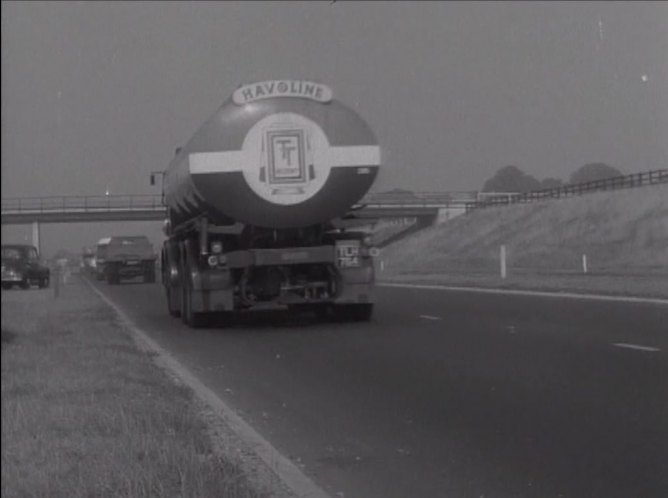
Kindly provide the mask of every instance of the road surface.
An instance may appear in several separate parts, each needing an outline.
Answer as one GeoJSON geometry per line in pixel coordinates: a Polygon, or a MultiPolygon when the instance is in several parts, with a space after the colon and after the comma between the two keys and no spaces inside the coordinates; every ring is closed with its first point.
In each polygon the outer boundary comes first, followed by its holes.
{"type": "Polygon", "coordinates": [[[668,496],[668,305],[628,303],[401,288],[379,288],[377,312],[370,323],[320,323],[308,316],[259,314],[224,328],[191,330],[167,314],[161,284],[126,283],[116,286],[93,282],[141,327],[232,406],[243,418],[333,497],[494,497],[660,498],[668,496]]]}

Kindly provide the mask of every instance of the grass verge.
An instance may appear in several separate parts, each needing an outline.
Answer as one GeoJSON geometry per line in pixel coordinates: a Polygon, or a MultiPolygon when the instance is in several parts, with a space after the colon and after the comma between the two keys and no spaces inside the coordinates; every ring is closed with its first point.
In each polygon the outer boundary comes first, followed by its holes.
{"type": "Polygon", "coordinates": [[[52,290],[2,291],[2,476],[1,493],[3,497],[23,496],[76,497],[142,497],[146,496],[211,497],[249,497],[270,496],[268,491],[258,489],[237,463],[221,454],[212,438],[200,407],[189,390],[176,384],[155,365],[148,354],[138,350],[129,334],[116,320],[115,314],[92,294],[83,283],[75,281],[61,289],[56,299],[52,290]]]}
{"type": "Polygon", "coordinates": [[[571,198],[477,210],[470,214],[422,230],[383,249],[378,279],[393,282],[438,284],[460,286],[588,293],[663,298],[668,298],[668,183],[639,188],[595,193],[571,198]],[[507,279],[500,278],[500,247],[506,246],[507,279]],[[587,261],[585,274],[584,255],[587,261]]]}

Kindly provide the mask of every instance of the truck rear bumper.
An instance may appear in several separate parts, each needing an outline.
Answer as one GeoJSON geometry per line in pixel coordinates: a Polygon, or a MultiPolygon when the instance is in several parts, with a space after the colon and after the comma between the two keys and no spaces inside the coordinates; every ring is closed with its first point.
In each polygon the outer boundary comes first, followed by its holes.
{"type": "Polygon", "coordinates": [[[232,311],[239,309],[258,310],[280,310],[295,306],[316,306],[326,304],[344,304],[375,303],[375,294],[373,285],[367,284],[350,284],[345,286],[340,295],[334,298],[314,299],[307,299],[296,296],[283,296],[271,301],[264,301],[255,303],[249,306],[239,307],[235,306],[234,295],[232,289],[220,290],[192,290],[192,309],[196,312],[209,312],[232,311]]]}
{"type": "Polygon", "coordinates": [[[230,311],[234,310],[234,300],[233,291],[229,289],[223,290],[192,290],[192,310],[195,312],[213,312],[230,311]]]}

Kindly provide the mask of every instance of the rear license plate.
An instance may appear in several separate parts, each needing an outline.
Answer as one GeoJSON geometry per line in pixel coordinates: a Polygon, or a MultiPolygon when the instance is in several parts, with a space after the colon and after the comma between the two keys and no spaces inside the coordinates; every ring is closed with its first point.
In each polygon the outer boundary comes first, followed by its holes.
{"type": "Polygon", "coordinates": [[[337,265],[342,268],[358,267],[361,265],[360,258],[360,245],[359,241],[345,241],[341,242],[337,242],[336,249],[337,265]]]}

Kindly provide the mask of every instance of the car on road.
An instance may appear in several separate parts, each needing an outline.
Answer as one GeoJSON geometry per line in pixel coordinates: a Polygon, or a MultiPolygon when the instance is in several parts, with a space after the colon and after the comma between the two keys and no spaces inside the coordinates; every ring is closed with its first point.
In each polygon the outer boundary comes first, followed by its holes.
{"type": "Polygon", "coordinates": [[[152,244],[146,236],[113,236],[98,242],[97,263],[97,269],[98,278],[106,279],[109,284],[118,284],[123,279],[129,279],[141,276],[146,283],[154,283],[156,278],[156,263],[157,255],[152,244]]]}
{"type": "Polygon", "coordinates": [[[12,244],[10,245],[2,245],[1,249],[2,259],[1,275],[3,289],[9,289],[15,285],[19,285],[21,288],[26,289],[32,285],[36,285],[42,288],[48,287],[50,280],[50,269],[40,261],[37,249],[33,246],[29,245],[12,244]]]}

